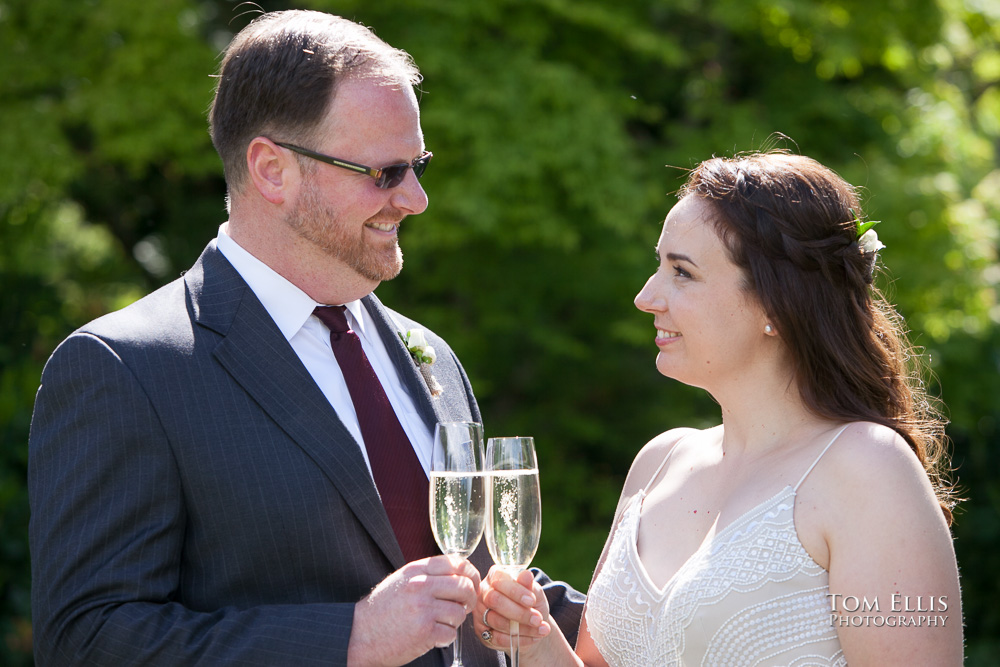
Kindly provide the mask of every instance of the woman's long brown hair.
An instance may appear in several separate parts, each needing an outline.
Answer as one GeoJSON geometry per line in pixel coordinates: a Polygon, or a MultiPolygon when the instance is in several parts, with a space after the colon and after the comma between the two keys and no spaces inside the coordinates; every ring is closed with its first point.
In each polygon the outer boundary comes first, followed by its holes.
{"type": "Polygon", "coordinates": [[[818,161],[781,150],[729,158],[714,158],[701,163],[690,174],[679,194],[705,197],[715,210],[714,222],[733,262],[745,272],[747,290],[758,300],[788,347],[800,393],[807,407],[819,416],[838,421],[869,421],[891,427],[906,440],[926,470],[949,525],[956,500],[947,476],[945,421],[922,381],[926,369],[921,357],[907,339],[902,319],[872,283],[876,255],[859,248],[856,220],[864,218],[856,189],[818,161]]]}

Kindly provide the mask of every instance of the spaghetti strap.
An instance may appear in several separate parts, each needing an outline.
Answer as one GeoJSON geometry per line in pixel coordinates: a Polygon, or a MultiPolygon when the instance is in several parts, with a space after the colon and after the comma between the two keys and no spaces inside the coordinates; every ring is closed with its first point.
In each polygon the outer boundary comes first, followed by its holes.
{"type": "Polygon", "coordinates": [[[806,471],[794,488],[796,492],[800,486],[815,467],[828,450],[839,437],[851,424],[847,424],[840,429],[833,437],[812,464],[806,471]]]}
{"type": "Polygon", "coordinates": [[[646,485],[641,489],[643,493],[648,489],[657,478],[674,452],[683,440],[688,436],[682,435],[672,446],[670,450],[654,473],[650,478],[646,485]]]}

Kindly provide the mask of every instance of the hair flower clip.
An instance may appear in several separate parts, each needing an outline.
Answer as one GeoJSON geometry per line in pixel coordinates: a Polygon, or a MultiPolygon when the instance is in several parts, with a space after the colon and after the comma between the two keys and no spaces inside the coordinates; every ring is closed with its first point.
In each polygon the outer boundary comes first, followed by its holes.
{"type": "Polygon", "coordinates": [[[879,239],[874,229],[875,225],[880,224],[881,221],[875,220],[870,220],[866,222],[862,222],[860,218],[854,210],[850,208],[850,211],[854,217],[857,233],[857,241],[861,249],[864,254],[872,254],[886,247],[879,239]]]}
{"type": "Polygon", "coordinates": [[[433,347],[427,343],[424,333],[422,329],[410,329],[406,333],[398,332],[400,338],[412,357],[431,394],[436,397],[443,393],[443,388],[436,379],[429,368],[436,361],[436,353],[433,347]]]}

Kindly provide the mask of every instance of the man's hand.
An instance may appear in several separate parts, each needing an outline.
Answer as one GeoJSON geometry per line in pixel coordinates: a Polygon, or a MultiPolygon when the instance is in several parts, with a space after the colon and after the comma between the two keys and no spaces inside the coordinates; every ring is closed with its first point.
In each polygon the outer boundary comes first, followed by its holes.
{"type": "Polygon", "coordinates": [[[467,561],[457,557],[436,556],[409,563],[389,576],[356,605],[348,651],[348,664],[354,667],[396,667],[407,663],[435,648],[448,646],[455,640],[458,627],[475,605],[480,579],[478,571],[467,561]]]}

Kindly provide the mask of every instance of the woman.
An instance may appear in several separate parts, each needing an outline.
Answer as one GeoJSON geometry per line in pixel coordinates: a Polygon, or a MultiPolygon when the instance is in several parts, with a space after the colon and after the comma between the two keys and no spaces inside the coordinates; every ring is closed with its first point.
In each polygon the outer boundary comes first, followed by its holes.
{"type": "Polygon", "coordinates": [[[651,440],[636,457],[626,481],[609,538],[595,572],[576,650],[570,648],[525,574],[516,581],[495,568],[483,582],[474,616],[477,630],[491,647],[508,646],[509,618],[521,622],[521,665],[655,666],[664,665],[961,665],[962,621],[957,568],[949,530],[953,500],[942,478],[944,428],[910,363],[916,358],[906,343],[896,314],[871,284],[878,240],[861,222],[858,195],[848,183],[812,159],[779,151],[703,162],[690,175],[656,245],[659,267],[635,299],[637,308],[653,315],[658,351],[656,366],[663,375],[707,390],[721,406],[722,424],[706,430],[673,429],[651,440]]]}

